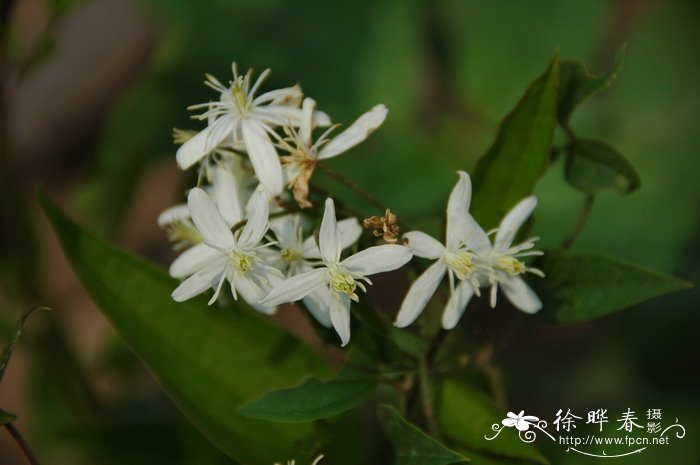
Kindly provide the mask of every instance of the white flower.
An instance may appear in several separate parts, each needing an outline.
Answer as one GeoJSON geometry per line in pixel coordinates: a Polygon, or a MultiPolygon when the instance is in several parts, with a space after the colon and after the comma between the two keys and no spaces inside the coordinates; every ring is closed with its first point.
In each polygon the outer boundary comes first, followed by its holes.
{"type": "MultiPolygon", "coordinates": [[[[286,215],[286,216],[272,220],[270,229],[276,234],[278,249],[267,249],[266,254],[280,270],[286,270],[287,278],[311,271],[313,267],[322,257],[313,235],[303,239],[303,230],[301,226],[301,217],[297,215],[286,215]]],[[[303,301],[306,307],[321,324],[327,327],[332,325],[329,312],[330,304],[330,295],[322,290],[317,290],[304,297],[303,301]]],[[[356,218],[348,218],[338,222],[341,250],[345,250],[356,242],[362,233],[362,228],[356,218]]]]}
{"type": "Polygon", "coordinates": [[[233,233],[210,197],[201,188],[193,188],[188,195],[188,204],[192,220],[204,242],[201,246],[193,247],[181,255],[173,264],[170,274],[179,274],[183,269],[190,271],[196,269],[172,294],[173,299],[177,301],[187,300],[211,288],[216,290],[209,302],[210,306],[217,299],[224,281],[228,279],[234,299],[240,294],[246,301],[259,311],[270,314],[274,312],[275,307],[258,305],[259,299],[275,284],[282,280],[282,275],[276,270],[266,265],[258,255],[259,250],[273,244],[258,245],[268,229],[269,200],[264,193],[256,193],[253,201],[255,205],[249,218],[242,230],[233,233]]]}
{"type": "MultiPolygon", "coordinates": [[[[235,148],[244,147],[259,180],[271,195],[277,195],[283,190],[283,180],[280,162],[269,136],[277,126],[286,125],[299,126],[301,110],[297,107],[301,98],[301,91],[298,86],[270,91],[255,98],[256,92],[269,73],[269,69],[265,70],[251,86],[252,70],[244,75],[239,75],[235,62],[232,66],[234,80],[226,87],[210,74],[204,83],[221,94],[218,101],[191,106],[190,109],[206,108],[205,112],[197,118],[210,121],[208,126],[183,144],[179,149],[176,156],[178,163],[183,170],[189,168],[221,144],[231,145],[235,148]]],[[[321,124],[330,124],[328,117],[320,113],[316,120],[321,124]]]]}
{"type": "Polygon", "coordinates": [[[347,344],[350,338],[350,300],[358,301],[357,289],[366,290],[362,281],[371,284],[367,276],[397,269],[410,261],[412,254],[410,248],[400,245],[383,245],[368,248],[341,261],[341,236],[336,219],[333,200],[329,198],[326,202],[324,215],[320,229],[319,240],[320,255],[323,262],[321,267],[290,278],[278,285],[260,302],[264,305],[272,306],[287,302],[292,302],[303,298],[315,291],[320,290],[328,295],[330,318],[333,326],[339,335],[343,346],[347,344]]]}
{"type": "Polygon", "coordinates": [[[515,426],[519,431],[527,431],[531,424],[535,424],[539,421],[539,417],[524,415],[524,410],[521,410],[517,415],[512,412],[507,412],[507,418],[502,420],[502,424],[507,427],[511,427],[515,426]]]}
{"type": "Polygon", "coordinates": [[[388,112],[387,108],[382,104],[377,105],[361,116],[345,130],[332,139],[328,138],[329,133],[338,126],[333,126],[317,139],[315,144],[312,140],[312,131],[316,124],[315,119],[315,108],[316,102],[312,99],[306,98],[303,103],[301,123],[298,132],[292,128],[285,127],[286,137],[279,141],[280,148],[289,154],[282,157],[282,162],[285,166],[289,186],[292,190],[295,198],[300,207],[305,208],[313,206],[308,200],[309,182],[318,161],[331,158],[345,152],[363,141],[384,122],[388,112]]]}
{"type": "Polygon", "coordinates": [[[163,211],[159,216],[157,221],[159,226],[166,230],[168,238],[173,244],[174,250],[178,251],[194,245],[200,244],[202,240],[201,236],[198,232],[191,220],[189,210],[186,204],[178,204],[163,211]]]}
{"type": "Polygon", "coordinates": [[[541,251],[532,250],[537,237],[530,238],[517,245],[511,246],[518,230],[531,214],[537,204],[537,200],[533,195],[522,200],[511,209],[505,216],[497,229],[493,245],[488,252],[480,256],[488,276],[488,281],[491,286],[490,301],[491,306],[495,308],[498,288],[502,289],[509,301],[520,310],[527,313],[535,313],[542,308],[542,303],[536,294],[525,282],[520,275],[528,272],[543,277],[544,275],[539,269],[526,266],[520,259],[521,257],[543,255],[541,251]]]}
{"type": "Polygon", "coordinates": [[[479,295],[481,273],[479,267],[479,256],[490,251],[488,237],[468,213],[471,196],[471,182],[468,173],[459,170],[459,179],[450,196],[446,211],[447,220],[445,245],[423,232],[415,231],[404,234],[407,244],[416,256],[436,260],[413,284],[405,297],[394,324],[398,327],[405,327],[411,324],[423,310],[446,274],[448,275],[451,296],[445,308],[442,319],[442,324],[445,329],[453,328],[461,316],[473,294],[479,295]]]}

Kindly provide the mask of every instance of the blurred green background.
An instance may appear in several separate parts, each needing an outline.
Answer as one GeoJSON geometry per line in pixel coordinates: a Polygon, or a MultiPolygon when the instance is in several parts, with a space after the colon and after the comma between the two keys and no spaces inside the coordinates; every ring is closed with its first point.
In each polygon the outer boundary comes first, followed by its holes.
{"type": "MultiPolygon", "coordinates": [[[[231,60],[258,71],[273,68],[267,89],[299,83],[335,121],[347,125],[377,102],[391,109],[386,124],[364,144],[328,163],[387,203],[412,226],[436,232],[457,169],[471,170],[492,142],[499,124],[532,80],[540,74],[558,48],[562,58],[582,59],[593,72],[608,69],[618,48],[628,43],[623,71],[612,88],[581,106],[571,122],[578,134],[608,141],[630,159],[642,177],[642,188],[626,197],[605,192],[598,200],[575,250],[603,252],[697,283],[700,273],[699,91],[700,3],[649,0],[533,1],[384,0],[324,1],[240,0],[132,0],[16,0],[11,11],[8,69],[20,69],[5,81],[10,171],[16,180],[39,243],[37,287],[31,295],[6,289],[2,293],[2,329],[7,331],[25,302],[38,300],[56,309],[34,321],[0,388],[2,407],[23,417],[21,425],[39,456],[49,464],[155,464],[230,463],[195,431],[170,404],[138,361],[110,330],[67,269],[34,202],[32,185],[39,182],[92,229],[165,266],[174,255],[155,223],[157,212],[184,199],[184,187],[192,178],[176,170],[171,128],[199,128],[185,107],[215,97],[202,83],[205,71],[228,80],[231,60]]],[[[665,297],[595,322],[560,328],[527,322],[498,356],[512,409],[552,419],[559,408],[664,409],[667,422],[677,417],[688,430],[687,438],[618,463],[700,463],[695,441],[700,422],[697,330],[700,292],[692,290],[665,297]]],[[[574,222],[584,197],[564,183],[561,161],[539,182],[535,229],[543,248],[556,247],[574,222]]],[[[13,443],[0,436],[0,464],[23,463],[13,443]]],[[[543,451],[557,464],[592,463],[558,448],[543,451]]],[[[317,172],[318,184],[350,199],[352,195],[317,172]]],[[[366,214],[379,214],[364,204],[366,214]]]]}

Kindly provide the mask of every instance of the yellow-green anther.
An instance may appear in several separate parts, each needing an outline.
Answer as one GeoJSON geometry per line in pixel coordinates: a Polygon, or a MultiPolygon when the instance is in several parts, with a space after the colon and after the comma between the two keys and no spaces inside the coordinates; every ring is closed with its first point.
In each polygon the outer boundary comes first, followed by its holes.
{"type": "Polygon", "coordinates": [[[522,273],[526,271],[526,267],[523,262],[511,256],[507,255],[504,255],[497,258],[496,263],[496,267],[512,275],[517,275],[522,273]]]}
{"type": "Polygon", "coordinates": [[[477,268],[474,262],[475,256],[473,253],[466,251],[447,251],[445,255],[445,261],[450,268],[457,276],[461,280],[465,280],[470,279],[476,272],[477,268]]]}

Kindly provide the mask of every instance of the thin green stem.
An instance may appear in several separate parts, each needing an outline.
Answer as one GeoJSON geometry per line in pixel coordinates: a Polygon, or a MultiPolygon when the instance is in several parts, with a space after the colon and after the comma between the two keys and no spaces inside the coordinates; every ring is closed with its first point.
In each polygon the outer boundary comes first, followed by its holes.
{"type": "Polygon", "coordinates": [[[25,456],[31,465],[40,465],[38,460],[32,451],[30,447],[17,428],[10,422],[4,424],[4,426],[22,451],[25,456]]]}
{"type": "Polygon", "coordinates": [[[353,191],[365,199],[372,206],[382,211],[385,211],[389,208],[367,191],[365,190],[353,181],[334,171],[321,162],[315,165],[329,177],[353,191]]]}
{"type": "Polygon", "coordinates": [[[583,230],[592,209],[595,199],[595,194],[588,194],[585,199],[577,219],[575,223],[561,244],[561,249],[567,250],[571,247],[583,230]]]}
{"type": "Polygon", "coordinates": [[[432,395],[430,388],[430,379],[429,381],[430,372],[427,359],[427,352],[423,351],[419,360],[418,372],[419,384],[419,388],[421,399],[422,409],[428,431],[433,436],[437,436],[439,431],[435,417],[432,395]]]}

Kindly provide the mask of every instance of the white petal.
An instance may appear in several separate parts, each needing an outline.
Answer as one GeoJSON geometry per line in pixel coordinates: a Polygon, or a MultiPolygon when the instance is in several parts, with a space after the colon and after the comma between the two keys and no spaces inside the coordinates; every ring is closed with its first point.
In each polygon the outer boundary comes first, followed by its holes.
{"type": "Polygon", "coordinates": [[[518,420],[516,419],[511,418],[507,418],[502,420],[502,424],[507,427],[511,427],[515,426],[515,425],[518,420]]]}
{"type": "Polygon", "coordinates": [[[310,147],[312,141],[311,139],[314,121],[314,115],[316,103],[312,98],[305,98],[303,102],[301,119],[299,129],[299,136],[303,143],[310,147]]]}
{"type": "Polygon", "coordinates": [[[442,318],[442,322],[443,328],[448,330],[454,328],[463,314],[465,309],[474,293],[474,290],[470,282],[466,281],[462,281],[455,289],[453,294],[446,305],[442,318]]]}
{"type": "Polygon", "coordinates": [[[277,285],[261,300],[261,304],[267,306],[275,306],[287,302],[294,302],[306,296],[324,286],[328,281],[328,270],[325,268],[320,268],[289,278],[277,285]]]}
{"type": "Polygon", "coordinates": [[[434,293],[439,284],[443,278],[447,268],[443,261],[438,261],[434,263],[419,276],[410,288],[403,301],[401,307],[394,323],[395,326],[402,328],[407,326],[414,322],[423,310],[434,293]]]}
{"type": "Polygon", "coordinates": [[[178,204],[163,211],[159,216],[157,222],[160,227],[164,227],[177,222],[190,219],[189,209],[187,204],[178,204]]]}
{"type": "Polygon", "coordinates": [[[261,124],[247,118],[242,120],[241,128],[243,138],[248,155],[256,175],[265,189],[272,195],[275,196],[282,192],[283,186],[282,170],[279,158],[275,149],[267,134],[261,124]]]}
{"type": "Polygon", "coordinates": [[[341,346],[345,346],[350,341],[350,298],[345,294],[340,294],[338,298],[331,298],[330,317],[334,328],[340,337],[341,341],[341,346]]]}
{"type": "Polygon", "coordinates": [[[511,209],[502,220],[495,238],[494,247],[497,251],[503,251],[508,249],[512,243],[518,230],[531,214],[537,204],[537,200],[533,195],[522,200],[511,209]]]}
{"type": "Polygon", "coordinates": [[[540,300],[533,290],[527,285],[523,279],[518,276],[510,276],[506,279],[500,281],[500,286],[503,291],[512,304],[523,312],[532,314],[537,312],[542,308],[542,304],[540,300]]]}
{"type": "Polygon", "coordinates": [[[467,214],[466,220],[459,226],[463,229],[462,233],[465,237],[464,242],[467,248],[473,251],[482,257],[487,255],[492,249],[489,238],[483,229],[470,214],[467,214]]]}
{"type": "Polygon", "coordinates": [[[266,295],[263,289],[262,289],[246,277],[236,273],[234,277],[236,290],[243,300],[256,310],[267,315],[271,315],[275,313],[278,308],[275,306],[266,306],[259,303],[260,299],[266,295]]]}
{"type": "Polygon", "coordinates": [[[326,289],[322,288],[303,298],[304,304],[315,319],[322,325],[326,327],[331,327],[332,323],[330,317],[330,308],[332,304],[332,300],[334,299],[326,289]]]}
{"type": "Polygon", "coordinates": [[[200,243],[186,250],[175,259],[171,265],[169,271],[170,276],[181,279],[191,275],[204,268],[222,256],[221,252],[206,245],[207,244],[200,243]]]}
{"type": "Polygon", "coordinates": [[[295,85],[290,87],[268,91],[253,99],[252,105],[255,106],[267,103],[270,103],[274,105],[298,105],[299,100],[301,99],[303,95],[299,86],[295,85]]]}
{"type": "Polygon", "coordinates": [[[220,144],[226,136],[230,134],[233,127],[233,121],[231,117],[224,115],[216,120],[209,126],[195,135],[180,146],[176,154],[176,160],[181,169],[185,170],[191,167],[220,144]]]}
{"type": "Polygon", "coordinates": [[[449,198],[447,209],[447,228],[446,226],[447,237],[446,244],[448,248],[457,248],[465,241],[468,227],[468,214],[471,198],[471,181],[469,175],[463,171],[458,171],[460,179],[453,189],[449,198]]]}
{"type": "Polygon", "coordinates": [[[286,215],[284,216],[270,219],[270,228],[274,233],[280,248],[299,248],[297,233],[299,219],[299,215],[286,215]]]}
{"type": "Polygon", "coordinates": [[[213,194],[214,200],[219,210],[227,224],[231,226],[240,221],[245,217],[243,209],[244,203],[241,192],[231,167],[224,164],[218,164],[214,167],[213,180],[213,194]]]}
{"type": "Polygon", "coordinates": [[[327,127],[331,125],[332,121],[329,115],[322,111],[316,111],[314,115],[315,125],[315,126],[320,127],[327,127]]]}
{"type": "Polygon", "coordinates": [[[260,242],[267,230],[269,225],[268,221],[269,217],[269,200],[264,192],[256,192],[252,201],[252,207],[250,216],[244,227],[238,240],[238,246],[242,249],[250,249],[254,247],[260,242]]]}
{"type": "Polygon", "coordinates": [[[352,273],[357,273],[363,276],[386,272],[398,269],[409,261],[413,255],[410,248],[402,245],[380,245],[363,250],[349,257],[341,262],[342,266],[352,273]]]}
{"type": "MultiPolygon", "coordinates": [[[[362,227],[356,218],[349,218],[337,222],[340,236],[341,250],[345,250],[354,244],[358,240],[362,233],[362,227]]],[[[314,237],[310,236],[303,242],[301,250],[302,256],[307,259],[321,259],[321,255],[314,237]]]]}
{"type": "Polygon", "coordinates": [[[438,241],[425,233],[418,231],[412,231],[403,235],[403,238],[407,241],[406,245],[412,250],[413,254],[419,257],[431,259],[438,259],[443,254],[445,247],[438,241]]]}
{"type": "Polygon", "coordinates": [[[328,264],[336,263],[340,260],[341,251],[340,234],[335,214],[334,202],[330,197],[326,201],[324,214],[320,228],[319,237],[319,246],[321,255],[324,261],[328,264]]]}
{"type": "Polygon", "coordinates": [[[230,250],[236,245],[231,231],[214,203],[206,192],[200,188],[194,188],[190,190],[188,197],[188,205],[193,222],[206,243],[213,247],[225,250],[230,250]]]}
{"type": "Polygon", "coordinates": [[[172,293],[172,297],[175,301],[182,302],[200,294],[218,283],[221,276],[225,271],[227,266],[227,257],[222,257],[205,268],[194,274],[179,285],[172,293]]]}
{"type": "Polygon", "coordinates": [[[348,150],[363,141],[384,122],[388,112],[387,108],[382,104],[376,106],[358,118],[353,124],[330,141],[318,154],[318,159],[325,159],[333,157],[348,150]]]}

